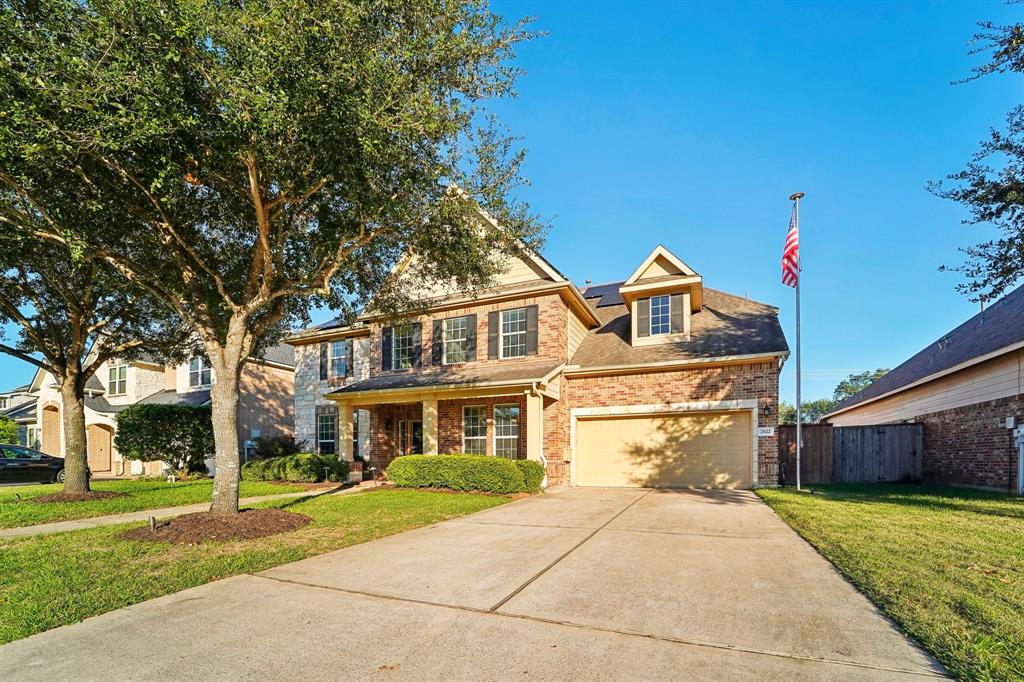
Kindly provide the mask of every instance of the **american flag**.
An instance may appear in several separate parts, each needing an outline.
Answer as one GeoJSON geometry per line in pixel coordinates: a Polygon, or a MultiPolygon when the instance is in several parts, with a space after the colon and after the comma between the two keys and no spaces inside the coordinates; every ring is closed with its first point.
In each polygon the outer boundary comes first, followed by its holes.
{"type": "Polygon", "coordinates": [[[782,283],[787,286],[796,287],[798,283],[800,267],[799,248],[799,239],[798,228],[796,218],[796,207],[794,206],[785,243],[782,259],[782,283]]]}

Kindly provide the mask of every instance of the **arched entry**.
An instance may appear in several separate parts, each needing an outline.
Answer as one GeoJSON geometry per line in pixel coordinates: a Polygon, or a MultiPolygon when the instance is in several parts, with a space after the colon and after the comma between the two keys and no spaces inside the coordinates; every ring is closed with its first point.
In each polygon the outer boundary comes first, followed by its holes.
{"type": "Polygon", "coordinates": [[[92,424],[87,427],[88,461],[90,471],[94,474],[110,474],[112,467],[112,442],[113,430],[108,426],[101,424],[92,424]]]}
{"type": "Polygon", "coordinates": [[[41,450],[49,455],[60,456],[61,449],[60,445],[61,419],[59,407],[53,404],[48,404],[43,409],[41,419],[41,450]]]}

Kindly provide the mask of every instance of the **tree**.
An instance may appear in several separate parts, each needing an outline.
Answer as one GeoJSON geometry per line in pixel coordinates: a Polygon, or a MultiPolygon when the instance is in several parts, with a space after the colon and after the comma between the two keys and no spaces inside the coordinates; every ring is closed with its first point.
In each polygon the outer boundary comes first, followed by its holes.
{"type": "Polygon", "coordinates": [[[7,115],[9,153],[20,160],[54,154],[67,160],[82,197],[119,214],[103,231],[69,233],[44,224],[35,236],[74,246],[105,262],[170,306],[199,337],[213,366],[212,417],[216,443],[216,475],[211,511],[238,511],[239,458],[236,428],[239,372],[245,359],[273,341],[288,325],[307,321],[311,305],[327,305],[349,314],[373,296],[376,312],[393,316],[416,305],[415,296],[390,274],[403,253],[415,253],[420,281],[450,283],[467,290],[487,285],[499,267],[493,253],[510,254],[538,246],[543,224],[515,196],[523,156],[485,107],[489,100],[511,94],[518,70],[510,64],[516,44],[530,37],[522,21],[509,27],[481,1],[385,0],[363,4],[329,0],[286,3],[180,0],[156,3],[133,0],[45,0],[5,6],[0,21],[0,59],[8,83],[0,107],[7,115]]]}
{"type": "Polygon", "coordinates": [[[0,444],[17,444],[18,440],[18,426],[16,422],[8,417],[4,416],[0,416],[0,444]]]}
{"type": "MultiPolygon", "coordinates": [[[[941,182],[929,182],[929,190],[938,196],[958,202],[969,210],[970,218],[963,221],[968,224],[991,223],[1000,231],[1001,237],[961,249],[967,260],[959,266],[944,266],[940,269],[961,272],[969,281],[958,285],[957,290],[972,296],[972,300],[983,302],[997,298],[1024,275],[1024,105],[1019,105],[1007,114],[1005,131],[990,129],[988,137],[980,142],[980,147],[963,170],[947,177],[956,184],[949,188],[941,182]]],[[[971,55],[991,51],[990,62],[973,69],[968,81],[992,74],[1010,73],[1017,74],[1024,73],[1024,23],[1001,26],[984,22],[979,24],[982,30],[973,37],[971,55]]]]}
{"type": "Polygon", "coordinates": [[[836,405],[859,392],[879,379],[890,371],[888,368],[878,368],[874,370],[868,370],[858,373],[852,373],[840,382],[836,387],[833,394],[833,400],[836,405]]]}
{"type": "Polygon", "coordinates": [[[145,461],[163,461],[174,471],[186,473],[206,472],[205,458],[213,454],[215,450],[210,407],[152,404],[136,404],[117,414],[117,427],[114,444],[123,457],[145,461]]]}
{"type": "MultiPolygon", "coordinates": [[[[164,308],[133,286],[103,262],[76,258],[62,245],[23,238],[22,228],[41,216],[26,208],[0,174],[0,309],[0,322],[15,324],[19,336],[9,344],[0,342],[0,350],[52,374],[62,397],[62,419],[65,455],[65,492],[88,493],[85,405],[85,385],[103,363],[113,358],[130,360],[142,353],[173,356],[183,348],[187,337],[164,308]]],[[[77,215],[57,197],[49,201],[53,187],[36,189],[35,201],[48,206],[52,221],[63,215],[72,221],[85,220],[82,214],[77,215]]]]}
{"type": "MultiPolygon", "coordinates": [[[[816,423],[835,406],[834,400],[823,398],[811,401],[803,402],[801,406],[801,423],[816,423]]],[[[793,404],[781,401],[779,411],[779,425],[796,424],[796,410],[793,404]]]]}

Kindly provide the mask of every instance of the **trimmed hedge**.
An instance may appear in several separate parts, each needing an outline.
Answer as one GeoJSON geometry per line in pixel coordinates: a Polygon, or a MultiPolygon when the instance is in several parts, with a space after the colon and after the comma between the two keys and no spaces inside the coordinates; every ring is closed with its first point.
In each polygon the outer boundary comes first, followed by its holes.
{"type": "Polygon", "coordinates": [[[476,455],[453,454],[449,455],[411,455],[398,457],[390,463],[386,471],[388,480],[398,487],[433,488],[442,488],[460,491],[477,491],[497,493],[538,492],[544,469],[536,462],[517,461],[496,457],[476,455]],[[537,471],[530,464],[536,465],[541,471],[541,477],[537,480],[537,471]]]}
{"type": "Polygon", "coordinates": [[[243,465],[241,472],[241,480],[257,481],[320,482],[325,480],[325,468],[329,469],[326,481],[345,481],[349,473],[349,463],[330,455],[325,455],[304,453],[261,460],[253,460],[243,465]]]}
{"type": "Polygon", "coordinates": [[[532,493],[540,492],[542,483],[545,477],[546,472],[542,464],[534,460],[514,460],[514,463],[523,476],[525,485],[525,491],[532,493]]]}

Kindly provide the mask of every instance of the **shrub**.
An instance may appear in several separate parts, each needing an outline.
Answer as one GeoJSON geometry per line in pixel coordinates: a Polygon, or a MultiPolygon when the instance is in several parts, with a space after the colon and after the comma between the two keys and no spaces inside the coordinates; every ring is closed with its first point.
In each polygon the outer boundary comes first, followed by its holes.
{"type": "Polygon", "coordinates": [[[254,481],[320,482],[325,480],[325,468],[328,470],[326,480],[333,481],[342,481],[347,478],[349,471],[349,463],[328,455],[302,453],[263,460],[253,460],[243,465],[241,472],[242,480],[254,481]]]}
{"type": "Polygon", "coordinates": [[[525,484],[525,491],[532,493],[540,492],[542,483],[546,474],[545,470],[542,464],[534,460],[514,460],[514,463],[523,476],[525,484]]]}
{"type": "Polygon", "coordinates": [[[13,420],[5,416],[0,416],[0,444],[18,444],[18,424],[13,420]]]}
{"type": "Polygon", "coordinates": [[[307,445],[306,441],[298,441],[292,436],[280,435],[282,436],[275,436],[261,437],[254,439],[254,453],[257,458],[264,459],[291,455],[303,453],[307,445]]]}
{"type": "Polygon", "coordinates": [[[510,493],[523,492],[528,489],[522,472],[513,460],[488,456],[456,454],[452,455],[413,455],[398,457],[387,468],[387,479],[399,487],[444,488],[461,491],[477,491],[499,493],[510,493]]]}
{"type": "Polygon", "coordinates": [[[114,445],[124,458],[145,461],[162,461],[169,465],[172,470],[188,472],[207,472],[204,459],[214,453],[215,449],[210,407],[152,404],[137,404],[129,407],[117,415],[117,428],[114,445]]]}

